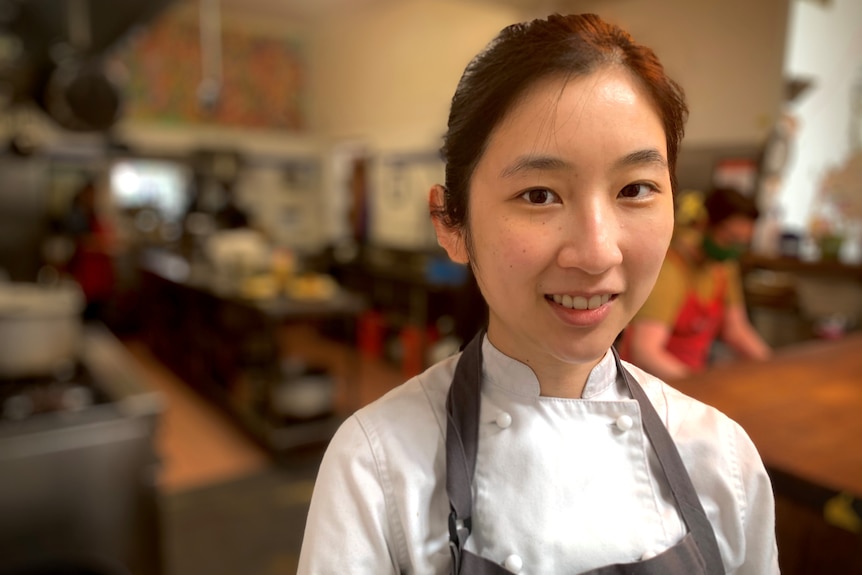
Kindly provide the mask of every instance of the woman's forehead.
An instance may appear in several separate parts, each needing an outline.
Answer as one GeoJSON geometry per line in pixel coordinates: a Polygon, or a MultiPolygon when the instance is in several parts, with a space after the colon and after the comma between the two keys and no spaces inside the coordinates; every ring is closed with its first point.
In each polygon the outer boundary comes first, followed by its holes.
{"type": "Polygon", "coordinates": [[[512,103],[495,127],[495,132],[502,125],[524,114],[535,116],[553,114],[564,99],[574,99],[583,102],[599,99],[609,103],[632,104],[636,100],[649,106],[654,114],[658,116],[658,109],[654,106],[648,91],[644,87],[641,79],[622,65],[610,64],[582,74],[560,73],[540,77],[524,88],[517,98],[513,99],[512,103]]]}
{"type": "Polygon", "coordinates": [[[552,150],[584,151],[588,156],[598,152],[593,146],[599,146],[603,149],[632,146],[623,153],[629,153],[636,148],[655,148],[666,156],[666,141],[663,123],[648,93],[634,75],[621,66],[609,66],[581,76],[550,76],[533,83],[514,103],[489,136],[484,155],[501,155],[546,152],[552,150]]]}

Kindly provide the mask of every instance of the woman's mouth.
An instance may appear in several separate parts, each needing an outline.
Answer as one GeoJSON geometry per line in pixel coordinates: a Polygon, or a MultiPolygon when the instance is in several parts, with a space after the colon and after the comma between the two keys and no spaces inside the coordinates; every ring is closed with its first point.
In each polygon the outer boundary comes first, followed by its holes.
{"type": "Polygon", "coordinates": [[[611,300],[616,297],[614,294],[598,294],[590,296],[572,296],[567,294],[563,295],[557,294],[550,295],[544,297],[566,308],[578,310],[591,310],[596,309],[606,304],[611,300]]]}

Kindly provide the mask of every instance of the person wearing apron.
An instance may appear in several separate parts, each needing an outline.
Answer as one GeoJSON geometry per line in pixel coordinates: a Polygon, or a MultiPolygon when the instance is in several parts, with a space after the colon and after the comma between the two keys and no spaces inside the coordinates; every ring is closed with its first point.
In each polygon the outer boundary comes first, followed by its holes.
{"type": "Polygon", "coordinates": [[[696,227],[678,229],[655,286],[648,299],[622,334],[620,352],[623,358],[668,381],[704,370],[714,358],[714,344],[720,341],[741,358],[757,360],[768,358],[771,350],[750,323],[745,306],[739,268],[736,260],[749,243],[758,213],[754,201],[733,189],[716,187],[703,200],[705,217],[701,230],[696,227]]]}
{"type": "Polygon", "coordinates": [[[453,261],[470,266],[488,309],[487,325],[462,351],[435,364],[347,418],[329,443],[314,486],[299,559],[299,574],[373,573],[380,574],[590,573],[771,575],[778,572],[771,484],[756,449],[741,427],[713,408],[685,396],[653,376],[619,359],[611,344],[647,298],[666,254],[673,227],[673,173],[686,112],[682,90],[666,76],[654,53],[619,28],[589,14],[551,17],[507,27],[468,65],[453,98],[443,149],[447,181],[430,189],[429,208],[439,243],[453,261]]]}
{"type": "MultiPolygon", "coordinates": [[[[696,270],[690,270],[680,253],[672,248],[668,252],[668,266],[676,266],[685,271],[685,277],[667,281],[675,285],[670,289],[680,302],[672,320],[672,327],[663,346],[666,351],[692,372],[701,371],[707,366],[711,347],[720,335],[725,310],[728,304],[728,270],[722,266],[711,266],[705,271],[709,285],[706,296],[698,291],[696,270]]],[[[641,345],[649,336],[638,333],[640,318],[649,316],[649,309],[643,308],[623,333],[620,343],[620,355],[626,360],[642,366],[633,356],[633,346],[641,345]]],[[[654,290],[650,297],[658,300],[669,296],[668,291],[654,290]]],[[[670,306],[669,302],[660,301],[655,304],[656,309],[670,306]]],[[[640,354],[655,359],[648,352],[640,354]]]]}

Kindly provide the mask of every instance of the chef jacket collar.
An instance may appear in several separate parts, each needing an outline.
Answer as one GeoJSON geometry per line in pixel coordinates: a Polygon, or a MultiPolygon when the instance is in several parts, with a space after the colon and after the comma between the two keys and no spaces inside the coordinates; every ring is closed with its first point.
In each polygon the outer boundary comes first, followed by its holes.
{"type": "MultiPolygon", "coordinates": [[[[483,340],[482,348],[483,360],[483,375],[486,382],[512,394],[531,397],[536,397],[540,395],[540,385],[532,369],[525,364],[504,354],[493,345],[486,334],[483,340]]],[[[589,375],[581,397],[583,399],[593,399],[607,391],[618,380],[616,367],[612,353],[609,349],[601,360],[593,369],[589,375]]],[[[614,390],[615,399],[626,396],[619,390],[614,390]]]]}

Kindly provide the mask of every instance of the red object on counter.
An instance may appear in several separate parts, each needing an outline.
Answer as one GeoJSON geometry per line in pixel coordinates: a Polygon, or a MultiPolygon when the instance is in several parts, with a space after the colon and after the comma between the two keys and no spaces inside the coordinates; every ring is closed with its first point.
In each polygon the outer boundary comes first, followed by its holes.
{"type": "Polygon", "coordinates": [[[422,372],[424,368],[424,343],[425,335],[424,330],[415,326],[408,325],[403,328],[400,334],[401,345],[403,354],[402,359],[402,375],[406,380],[422,372]]]}
{"type": "Polygon", "coordinates": [[[362,314],[358,320],[357,334],[358,346],[361,356],[372,359],[380,359],[383,354],[383,347],[385,327],[384,320],[381,313],[371,310],[362,314]]]}

